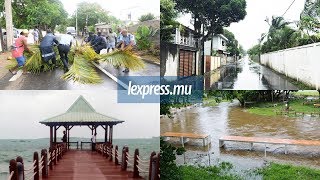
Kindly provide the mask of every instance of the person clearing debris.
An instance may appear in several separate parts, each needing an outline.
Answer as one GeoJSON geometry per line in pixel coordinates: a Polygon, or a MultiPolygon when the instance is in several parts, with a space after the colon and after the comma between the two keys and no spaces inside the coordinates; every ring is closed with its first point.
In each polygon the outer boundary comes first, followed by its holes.
{"type": "MultiPolygon", "coordinates": [[[[134,35],[133,35],[130,33],[125,29],[124,28],[121,32],[121,36],[120,34],[119,37],[118,48],[119,46],[121,50],[129,49],[133,49],[134,48],[136,44],[134,35]]],[[[126,69],[122,72],[129,72],[129,68],[127,67],[124,68],[126,69]]]]}
{"type": "Polygon", "coordinates": [[[56,55],[54,51],[53,47],[56,43],[57,46],[59,43],[56,38],[53,34],[50,28],[49,30],[48,28],[47,33],[42,40],[40,44],[41,58],[42,56],[43,61],[47,63],[51,60],[52,64],[53,67],[57,67],[56,62],[56,55]]]}
{"type": "Polygon", "coordinates": [[[23,54],[25,50],[31,53],[33,52],[28,47],[27,42],[27,38],[29,33],[28,30],[24,30],[20,33],[20,37],[16,39],[14,44],[15,45],[11,46],[11,50],[13,58],[15,58],[18,64],[13,68],[8,70],[14,75],[16,74],[18,69],[22,69],[24,74],[26,73],[25,62],[26,64],[26,59],[24,55],[23,54]]]}

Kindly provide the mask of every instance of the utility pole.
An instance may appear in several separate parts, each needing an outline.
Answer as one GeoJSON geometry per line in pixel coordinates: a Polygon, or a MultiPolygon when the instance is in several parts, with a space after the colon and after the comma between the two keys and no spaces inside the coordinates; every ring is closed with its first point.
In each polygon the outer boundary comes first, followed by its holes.
{"type": "Polygon", "coordinates": [[[78,7],[76,10],[76,28],[75,26],[76,32],[76,36],[78,36],[78,19],[77,21],[78,15],[78,7]]]}
{"type": "Polygon", "coordinates": [[[5,14],[6,24],[7,40],[7,49],[9,49],[9,47],[13,45],[13,26],[12,13],[12,9],[11,0],[5,0],[5,14]]]}

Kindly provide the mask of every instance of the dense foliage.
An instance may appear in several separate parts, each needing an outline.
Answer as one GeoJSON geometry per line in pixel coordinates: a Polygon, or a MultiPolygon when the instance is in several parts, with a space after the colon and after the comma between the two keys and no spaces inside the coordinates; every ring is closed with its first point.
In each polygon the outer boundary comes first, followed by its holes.
{"type": "MultiPolygon", "coordinates": [[[[83,30],[86,26],[94,26],[95,24],[103,22],[104,23],[108,23],[113,24],[114,28],[122,24],[120,20],[119,20],[113,16],[112,16],[97,3],[83,2],[82,2],[78,4],[77,12],[78,26],[79,30],[83,30]]],[[[76,15],[75,13],[69,21],[69,26],[71,26],[75,27],[76,21],[76,15]]]]}
{"type": "Polygon", "coordinates": [[[142,22],[151,20],[155,19],[155,16],[151,13],[147,13],[149,14],[142,15],[139,17],[139,21],[142,22]]]}
{"type": "MultiPolygon", "coordinates": [[[[37,25],[41,29],[51,28],[54,29],[58,25],[66,23],[68,15],[64,9],[63,5],[60,0],[12,0],[12,7],[13,23],[16,28],[25,29],[30,29],[37,25]]],[[[4,11],[3,5],[4,1],[0,2],[0,8],[4,11]]],[[[1,20],[1,25],[4,26],[5,24],[3,16],[1,20]]]]}
{"type": "Polygon", "coordinates": [[[190,13],[193,15],[194,25],[195,30],[198,34],[202,34],[202,38],[200,39],[204,42],[213,34],[223,34],[223,27],[228,27],[231,23],[240,21],[245,18],[246,14],[246,1],[244,0],[195,0],[191,1],[187,0],[175,0],[176,4],[176,8],[179,12],[186,13],[190,13]],[[204,30],[205,34],[201,33],[201,28],[202,24],[204,26],[204,30]]]}
{"type": "Polygon", "coordinates": [[[257,171],[260,174],[264,176],[262,177],[266,180],[286,179],[288,180],[290,179],[309,180],[316,180],[320,179],[320,170],[313,169],[311,168],[303,167],[288,165],[284,165],[273,163],[268,166],[257,171]]]}
{"type": "Polygon", "coordinates": [[[227,52],[229,52],[231,56],[237,55],[235,56],[244,55],[246,53],[241,45],[239,45],[239,43],[237,39],[236,39],[234,34],[226,29],[224,29],[223,34],[224,36],[228,38],[228,41],[226,45],[227,45],[227,52]]]}
{"type": "Polygon", "coordinates": [[[157,33],[158,31],[158,29],[155,29],[151,27],[146,26],[142,25],[144,26],[139,26],[135,34],[135,35],[137,42],[137,46],[139,50],[147,50],[151,48],[153,46],[152,39],[157,33]]]}
{"type": "Polygon", "coordinates": [[[176,4],[172,1],[174,0],[160,0],[160,12],[161,10],[160,19],[160,28],[161,26],[160,33],[160,40],[163,42],[170,42],[171,39],[172,41],[172,33],[177,26],[178,28],[178,23],[174,20],[177,18],[178,14],[176,10],[174,9],[176,4]]]}
{"type": "Polygon", "coordinates": [[[310,1],[312,0],[308,0],[305,2],[305,6],[300,16],[300,22],[291,22],[287,21],[282,17],[272,17],[271,23],[267,20],[270,26],[269,31],[261,36],[259,44],[251,48],[248,52],[251,57],[265,53],[272,52],[285,49],[294,47],[301,46],[313,43],[320,42],[320,32],[319,34],[320,26],[320,0],[310,1]]]}

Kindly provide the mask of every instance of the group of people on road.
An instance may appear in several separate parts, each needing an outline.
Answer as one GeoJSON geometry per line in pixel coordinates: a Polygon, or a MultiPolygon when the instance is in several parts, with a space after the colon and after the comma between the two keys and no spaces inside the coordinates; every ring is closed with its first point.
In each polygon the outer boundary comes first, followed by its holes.
{"type": "MultiPolygon", "coordinates": [[[[46,35],[42,39],[40,43],[40,49],[42,60],[48,64],[51,60],[51,65],[56,68],[57,64],[56,55],[54,51],[54,46],[58,46],[59,53],[60,59],[63,63],[65,72],[69,71],[68,62],[68,54],[71,48],[73,40],[73,37],[70,32],[61,35],[58,42],[56,37],[50,29],[48,29],[46,35]]],[[[97,54],[100,54],[102,49],[107,49],[107,53],[111,50],[113,51],[117,48],[123,50],[127,48],[133,48],[136,44],[134,35],[128,32],[126,29],[118,28],[118,35],[110,29],[107,35],[103,35],[99,30],[96,36],[93,32],[89,32],[89,36],[85,41],[90,44],[97,54]]],[[[26,60],[25,56],[23,55],[24,51],[31,53],[33,53],[28,46],[27,42],[27,38],[29,33],[28,30],[24,30],[20,33],[20,37],[15,40],[14,44],[11,48],[13,58],[15,58],[18,64],[14,68],[9,70],[12,74],[16,74],[18,69],[23,69],[23,73],[26,73],[26,69],[24,67],[26,60]]],[[[32,33],[34,40],[34,44],[39,44],[39,30],[35,27],[32,33]]],[[[129,72],[129,68],[125,68],[124,72],[129,72]]]]}
{"type": "MultiPolygon", "coordinates": [[[[97,54],[100,54],[103,49],[107,49],[108,54],[109,53],[111,49],[113,52],[116,48],[119,49],[123,50],[127,48],[133,48],[136,44],[135,38],[133,34],[129,33],[126,29],[118,28],[118,34],[112,31],[112,29],[109,29],[109,33],[106,35],[102,35],[101,31],[98,31],[97,35],[92,32],[89,32],[89,36],[86,40],[86,42],[90,44],[97,54]]],[[[129,72],[129,68],[124,68],[126,69],[122,72],[129,72]]]]}
{"type": "MultiPolygon", "coordinates": [[[[47,63],[51,62],[52,67],[58,67],[57,64],[56,55],[54,51],[54,46],[58,46],[60,58],[64,66],[65,73],[69,70],[68,65],[68,54],[72,45],[73,37],[69,31],[67,34],[61,34],[59,42],[56,37],[50,29],[48,29],[46,34],[40,43],[40,49],[42,60],[47,63]]],[[[9,70],[12,74],[16,74],[18,69],[22,69],[24,74],[26,72],[25,66],[26,59],[23,54],[25,50],[33,55],[33,53],[28,46],[27,42],[27,38],[29,33],[28,30],[24,30],[20,33],[20,37],[15,40],[14,44],[11,48],[12,55],[16,60],[18,64],[15,68],[9,70]]],[[[35,44],[39,44],[39,31],[35,28],[33,32],[34,40],[35,44]]]]}

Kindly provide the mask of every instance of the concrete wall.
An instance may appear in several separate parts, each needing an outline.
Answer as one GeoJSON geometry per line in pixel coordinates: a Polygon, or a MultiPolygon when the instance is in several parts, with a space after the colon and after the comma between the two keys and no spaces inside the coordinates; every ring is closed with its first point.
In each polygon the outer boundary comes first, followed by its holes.
{"type": "Polygon", "coordinates": [[[195,61],[196,61],[195,65],[196,71],[196,75],[200,75],[199,70],[198,72],[199,55],[199,51],[195,51],[194,49],[188,49],[188,47],[182,46],[175,44],[161,42],[160,61],[161,64],[160,69],[160,76],[177,76],[179,71],[179,55],[180,49],[190,50],[196,52],[195,61]]]}
{"type": "Polygon", "coordinates": [[[273,69],[278,72],[304,83],[309,85],[318,89],[320,88],[320,43],[312,44],[274,52],[261,55],[261,64],[265,65],[273,69]]]}
{"type": "Polygon", "coordinates": [[[204,65],[205,73],[209,71],[206,71],[207,61],[207,59],[210,59],[210,71],[213,71],[219,68],[220,66],[221,68],[221,59],[220,57],[212,56],[205,56],[205,60],[204,65]]]}

